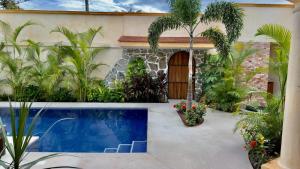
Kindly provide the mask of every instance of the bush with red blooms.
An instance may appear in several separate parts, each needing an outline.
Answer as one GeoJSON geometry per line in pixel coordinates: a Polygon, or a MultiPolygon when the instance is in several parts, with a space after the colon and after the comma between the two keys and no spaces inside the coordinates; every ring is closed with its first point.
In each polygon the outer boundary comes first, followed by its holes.
{"type": "Polygon", "coordinates": [[[193,103],[192,105],[192,109],[187,111],[187,106],[185,101],[183,101],[179,103],[174,105],[174,108],[178,111],[176,112],[184,114],[184,116],[186,124],[190,126],[194,126],[204,121],[203,116],[205,116],[206,110],[206,105],[205,105],[198,103],[193,103]]]}

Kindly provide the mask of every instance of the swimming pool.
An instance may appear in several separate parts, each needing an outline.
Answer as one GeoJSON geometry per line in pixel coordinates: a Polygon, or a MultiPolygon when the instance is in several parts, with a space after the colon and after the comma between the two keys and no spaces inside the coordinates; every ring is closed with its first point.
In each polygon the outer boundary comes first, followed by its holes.
{"type": "MultiPolygon", "coordinates": [[[[62,108],[45,108],[41,114],[33,134],[40,138],[31,145],[28,151],[33,152],[64,152],[109,153],[141,153],[147,151],[147,116],[148,112],[147,109],[139,108],[132,108],[128,109],[124,108],[62,108]]],[[[8,108],[0,108],[0,115],[4,124],[7,126],[8,135],[10,135],[10,117],[8,108]]],[[[28,123],[32,120],[33,116],[41,109],[38,108],[32,108],[30,112],[30,117],[27,122],[28,123]]]]}

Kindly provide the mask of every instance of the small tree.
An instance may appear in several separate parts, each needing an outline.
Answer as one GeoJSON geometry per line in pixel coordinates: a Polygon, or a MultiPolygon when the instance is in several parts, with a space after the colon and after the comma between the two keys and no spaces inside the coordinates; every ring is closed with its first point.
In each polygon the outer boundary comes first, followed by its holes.
{"type": "Polygon", "coordinates": [[[242,9],[235,4],[230,2],[218,2],[212,3],[208,6],[203,15],[199,17],[201,6],[201,0],[170,0],[169,4],[171,9],[170,14],[157,18],[150,26],[148,32],[148,40],[151,48],[154,52],[157,51],[159,38],[163,32],[168,30],[177,29],[176,30],[181,28],[185,29],[189,36],[189,62],[188,66],[189,68],[188,81],[187,104],[187,110],[191,109],[192,103],[193,92],[192,85],[193,80],[192,79],[193,68],[192,64],[193,56],[193,42],[195,35],[195,31],[199,24],[203,23],[207,24],[211,22],[221,22],[225,25],[226,31],[226,35],[217,28],[211,28],[199,34],[203,36],[208,38],[213,41],[217,49],[223,57],[227,57],[229,55],[230,49],[232,42],[236,41],[240,35],[243,25],[243,13],[242,9]]]}

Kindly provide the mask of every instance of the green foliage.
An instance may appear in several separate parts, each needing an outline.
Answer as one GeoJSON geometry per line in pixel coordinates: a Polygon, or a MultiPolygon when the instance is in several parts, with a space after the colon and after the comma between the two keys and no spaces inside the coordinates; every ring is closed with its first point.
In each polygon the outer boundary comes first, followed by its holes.
{"type": "Polygon", "coordinates": [[[207,63],[209,64],[200,66],[203,68],[203,73],[200,74],[204,85],[203,86],[204,96],[206,103],[220,110],[228,112],[234,112],[238,108],[238,104],[246,98],[250,89],[247,85],[247,82],[252,79],[252,78],[261,68],[246,72],[243,63],[246,59],[254,54],[257,51],[252,48],[251,44],[236,43],[231,49],[230,57],[226,60],[222,59],[222,57],[218,56],[211,57],[206,59],[204,64],[207,63]]]}
{"type": "Polygon", "coordinates": [[[146,66],[143,59],[139,58],[135,58],[129,62],[125,81],[123,84],[124,86],[123,91],[124,89],[125,101],[128,102],[163,102],[166,94],[166,76],[165,74],[161,72],[157,74],[157,77],[152,77],[146,70],[146,66]]]}
{"type": "Polygon", "coordinates": [[[45,101],[48,99],[45,96],[45,92],[38,86],[33,85],[30,85],[26,86],[23,90],[23,92],[19,95],[18,96],[17,100],[32,102],[37,101],[45,101]]]}
{"type": "Polygon", "coordinates": [[[124,82],[124,86],[125,100],[127,102],[160,102],[162,97],[163,99],[165,94],[160,92],[165,90],[161,89],[166,87],[165,84],[161,87],[161,78],[154,78],[148,73],[145,74],[140,76],[134,76],[124,82]]]}
{"type": "Polygon", "coordinates": [[[13,141],[12,144],[8,141],[8,137],[1,119],[0,118],[0,123],[1,131],[3,135],[5,142],[5,146],[12,160],[11,162],[7,162],[0,159],[0,166],[7,169],[19,169],[23,168],[26,169],[30,169],[38,163],[52,158],[62,156],[59,154],[52,154],[45,156],[39,158],[31,162],[25,161],[27,156],[26,152],[29,146],[29,144],[33,136],[33,132],[37,123],[39,119],[39,116],[44,109],[39,110],[32,119],[31,123],[27,127],[26,122],[29,118],[29,113],[31,105],[27,105],[25,102],[20,105],[20,109],[18,113],[14,109],[11,104],[9,109],[11,117],[10,119],[12,138],[13,141]]]}
{"type": "Polygon", "coordinates": [[[259,167],[268,160],[275,156],[279,156],[281,145],[282,130],[283,122],[283,112],[279,112],[281,102],[280,98],[275,97],[271,95],[266,95],[265,98],[267,102],[267,107],[261,111],[255,112],[251,112],[245,115],[243,115],[236,125],[235,131],[239,130],[245,140],[247,149],[249,151],[250,157],[255,165],[259,167]],[[248,146],[252,142],[257,142],[257,146],[248,146]]]}
{"type": "Polygon", "coordinates": [[[179,29],[182,25],[182,24],[175,16],[169,15],[165,15],[167,16],[158,17],[150,26],[148,30],[148,41],[150,45],[150,48],[155,52],[156,52],[158,48],[158,44],[159,38],[163,32],[168,31],[166,30],[179,29]]]}
{"type": "Polygon", "coordinates": [[[22,31],[26,28],[30,26],[35,25],[36,24],[30,21],[29,21],[19,26],[14,29],[11,28],[10,25],[2,21],[0,21],[0,27],[4,36],[4,41],[1,43],[2,45],[0,52],[0,59],[1,67],[4,72],[6,76],[6,78],[0,81],[3,84],[9,86],[12,90],[13,95],[14,99],[17,99],[21,93],[22,93],[25,86],[29,83],[28,78],[28,72],[30,67],[25,65],[23,58],[22,60],[23,53],[24,55],[24,50],[19,43],[18,38],[22,31]],[[7,47],[9,48],[4,48],[7,47]]]}
{"type": "Polygon", "coordinates": [[[105,64],[99,63],[94,63],[95,58],[104,48],[92,48],[93,41],[97,34],[99,34],[102,28],[103,27],[99,27],[95,29],[91,27],[88,31],[81,33],[75,33],[64,27],[57,27],[53,32],[59,33],[65,36],[68,41],[70,46],[57,45],[58,49],[54,50],[59,55],[63,57],[65,63],[64,68],[70,74],[69,79],[70,83],[69,84],[75,91],[78,101],[85,101],[87,97],[87,91],[90,86],[92,86],[97,79],[92,77],[92,73],[97,70],[101,66],[105,64]]]}
{"type": "MultiPolygon", "coordinates": [[[[266,101],[266,107],[258,112],[252,112],[245,115],[240,119],[236,125],[236,130],[239,130],[242,135],[245,139],[246,145],[250,142],[258,142],[256,139],[260,137],[263,138],[258,147],[252,147],[248,148],[249,154],[250,159],[255,168],[260,168],[261,164],[262,164],[275,157],[279,156],[281,145],[282,132],[284,112],[285,94],[287,76],[288,64],[288,58],[290,49],[291,39],[291,32],[282,26],[269,24],[270,25],[264,25],[257,30],[256,36],[261,36],[261,35],[269,37],[273,39],[277,45],[276,52],[276,56],[270,59],[269,69],[271,73],[277,76],[279,80],[280,90],[279,96],[275,96],[270,94],[263,94],[266,101]]],[[[258,110],[260,108],[255,108],[258,110]]]]}
{"type": "Polygon", "coordinates": [[[204,118],[203,118],[206,114],[206,105],[198,103],[193,103],[192,105],[192,109],[188,110],[187,111],[186,103],[185,101],[181,101],[180,103],[174,105],[174,107],[176,110],[178,112],[183,114],[187,125],[190,126],[194,126],[203,122],[204,118]]]}
{"type": "Polygon", "coordinates": [[[92,88],[89,89],[87,97],[87,101],[92,102],[124,102],[124,93],[123,84],[121,83],[115,83],[114,87],[113,88],[109,88],[104,85],[104,83],[100,83],[99,86],[92,88]]]}
{"type": "Polygon", "coordinates": [[[281,105],[280,104],[281,110],[279,111],[284,111],[285,94],[287,78],[288,70],[288,64],[290,48],[291,40],[291,32],[287,29],[281,25],[267,24],[268,25],[264,25],[257,30],[256,36],[266,36],[274,40],[277,45],[276,52],[276,56],[270,59],[269,69],[270,73],[271,73],[278,77],[280,85],[280,89],[281,105]]]}
{"type": "Polygon", "coordinates": [[[231,44],[237,40],[241,34],[241,33],[243,26],[243,20],[244,14],[242,8],[239,7],[238,4],[233,3],[224,1],[220,1],[209,4],[201,17],[201,21],[205,23],[216,22],[220,21],[225,25],[226,31],[226,37],[224,34],[225,39],[227,39],[223,41],[228,43],[230,49],[231,44]]]}
{"type": "Polygon", "coordinates": [[[146,70],[146,66],[143,59],[141,58],[135,58],[131,60],[128,64],[127,70],[126,73],[127,78],[131,78],[135,76],[142,76],[146,74],[147,73],[146,70]]]}
{"type": "Polygon", "coordinates": [[[198,78],[201,80],[202,88],[202,99],[204,99],[205,103],[209,105],[210,104],[212,103],[213,99],[208,96],[207,93],[212,90],[213,86],[214,85],[221,81],[223,76],[224,76],[224,61],[222,61],[220,56],[218,55],[205,55],[205,56],[202,63],[199,66],[201,70],[202,71],[198,74],[198,78]]]}
{"type": "Polygon", "coordinates": [[[71,89],[70,89],[63,87],[58,87],[60,88],[55,88],[49,96],[46,101],[61,102],[73,102],[77,101],[77,99],[74,95],[71,89]]]}
{"type": "MultiPolygon", "coordinates": [[[[206,97],[210,99],[211,105],[213,105],[216,109],[221,110],[227,112],[234,112],[236,109],[238,105],[236,104],[238,103],[245,99],[247,95],[247,91],[248,90],[243,87],[237,86],[233,83],[235,83],[235,79],[230,75],[225,75],[225,76],[221,81],[214,85],[213,86],[211,90],[206,93],[206,97]]],[[[227,72],[224,73],[227,74],[227,72]]]]}
{"type": "Polygon", "coordinates": [[[201,1],[199,0],[170,0],[171,15],[172,15],[181,23],[186,26],[189,26],[197,24],[197,22],[200,10],[201,10],[201,1]]]}

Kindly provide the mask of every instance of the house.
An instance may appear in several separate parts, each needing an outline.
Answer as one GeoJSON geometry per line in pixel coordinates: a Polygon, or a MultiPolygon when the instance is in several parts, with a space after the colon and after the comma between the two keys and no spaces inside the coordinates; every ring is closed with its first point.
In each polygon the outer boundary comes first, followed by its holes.
{"type": "MultiPolygon", "coordinates": [[[[131,58],[138,57],[143,57],[151,74],[156,75],[157,72],[162,71],[168,74],[168,97],[171,99],[184,99],[186,96],[188,67],[187,69],[188,54],[186,50],[188,46],[188,39],[185,30],[171,31],[164,33],[159,41],[160,49],[158,53],[154,55],[149,49],[147,38],[147,31],[149,26],[156,18],[166,14],[160,13],[139,13],[107,12],[90,12],[64,11],[41,11],[21,10],[13,11],[0,11],[0,19],[12,24],[14,26],[29,20],[41,24],[30,29],[26,29],[22,39],[30,38],[34,40],[42,43],[45,47],[64,40],[59,34],[49,32],[58,26],[64,26],[79,32],[87,30],[90,27],[103,26],[102,37],[97,37],[93,46],[98,47],[102,46],[107,48],[101,55],[97,57],[96,61],[104,63],[107,65],[100,68],[95,76],[104,79],[109,86],[115,80],[120,80],[124,78],[126,69],[128,62],[131,58]]],[[[275,23],[291,28],[292,24],[291,20],[293,4],[238,4],[245,10],[245,23],[243,32],[239,40],[241,42],[253,42],[253,47],[257,49],[259,53],[245,61],[245,66],[249,69],[268,66],[268,57],[271,55],[273,47],[270,40],[262,37],[255,38],[255,34],[257,29],[264,24],[275,23]]],[[[200,63],[206,52],[214,47],[210,41],[201,37],[196,37],[194,47],[195,47],[194,60],[194,87],[196,98],[201,92],[201,83],[196,75],[201,71],[197,65],[200,63]]],[[[263,90],[275,90],[276,92],[276,80],[267,74],[257,74],[249,84],[263,90]],[[272,85],[275,80],[275,86],[272,85]]],[[[212,25],[201,25],[197,28],[196,33],[200,33],[210,26],[214,26],[224,30],[224,26],[220,23],[215,23],[212,25]]]]}

